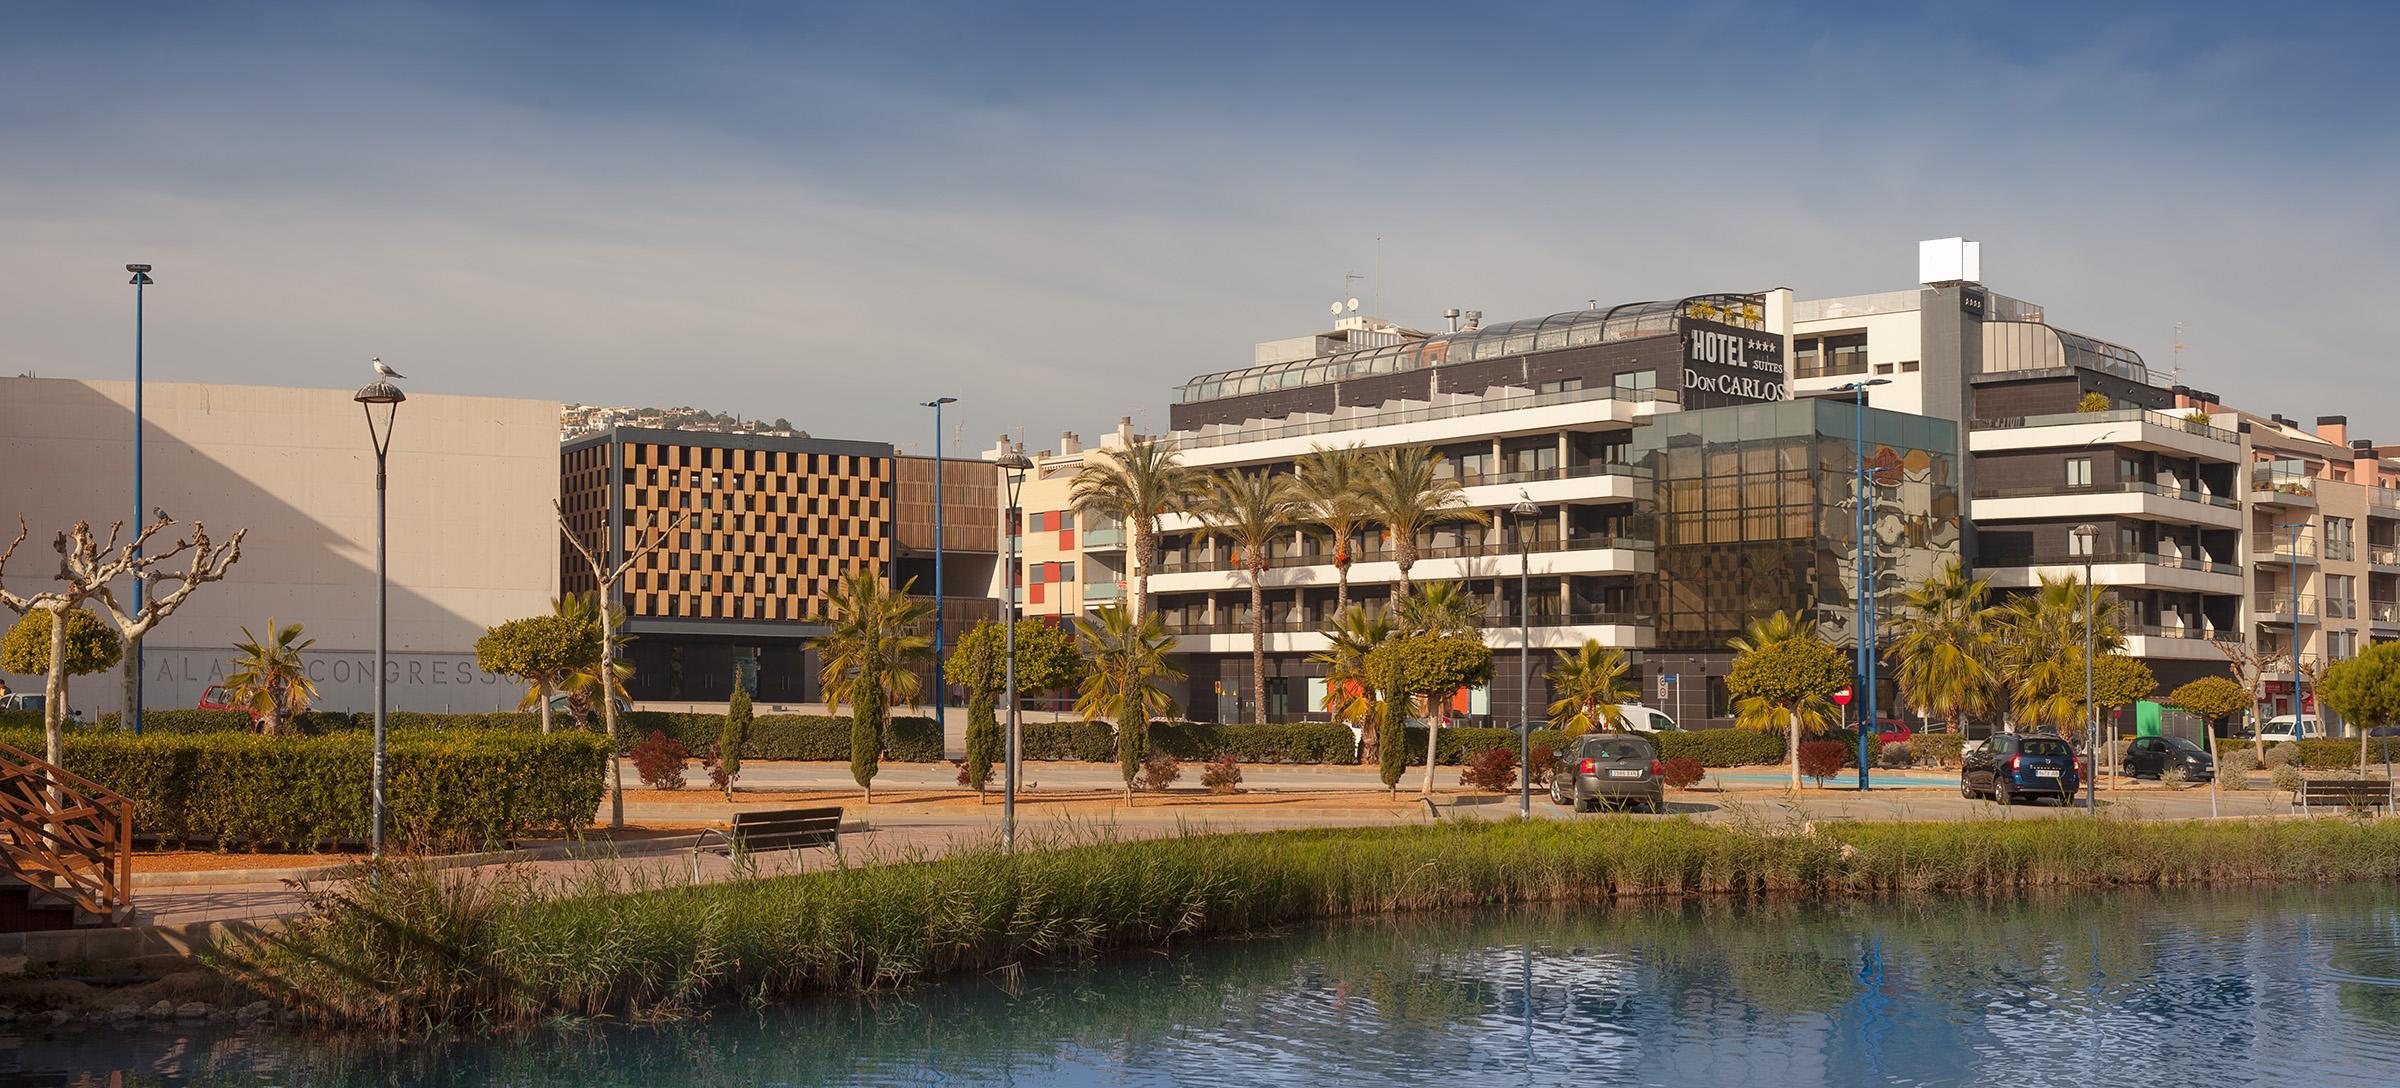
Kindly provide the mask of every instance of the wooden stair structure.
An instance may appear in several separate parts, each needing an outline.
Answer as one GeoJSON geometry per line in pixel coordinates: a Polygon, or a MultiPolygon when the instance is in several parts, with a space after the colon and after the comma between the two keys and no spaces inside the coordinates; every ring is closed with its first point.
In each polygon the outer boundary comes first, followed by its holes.
{"type": "Polygon", "coordinates": [[[123,795],[14,747],[0,743],[0,933],[125,924],[132,916],[131,873],[134,804],[123,795]]]}

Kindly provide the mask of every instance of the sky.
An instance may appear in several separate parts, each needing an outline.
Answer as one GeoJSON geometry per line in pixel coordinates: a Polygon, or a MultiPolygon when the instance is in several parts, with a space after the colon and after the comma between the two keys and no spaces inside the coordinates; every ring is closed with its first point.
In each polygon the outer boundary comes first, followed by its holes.
{"type": "Polygon", "coordinates": [[[2357,436],[2400,443],[2400,392],[2382,320],[2400,294],[2400,131],[2393,14],[2320,3],[2296,20],[2212,5],[1390,5],[612,4],[0,5],[0,374],[129,377],[133,303],[122,265],[149,261],[147,370],[150,379],[352,388],[381,355],[422,391],[712,408],[929,453],[936,437],[924,400],[951,395],[945,453],[983,452],[1004,431],[1051,449],[1061,432],[1164,427],[1174,388],[1192,375],[1249,364],[1253,342],[1317,331],[1336,298],[1421,329],[1455,305],[1500,321],[1605,303],[1787,286],[1803,298],[1911,287],[1917,239],[1978,238],[1990,287],[2044,306],[2052,323],[2131,346],[2165,372],[2176,322],[2185,322],[2182,380],[2264,413],[2350,415],[2357,436]]]}

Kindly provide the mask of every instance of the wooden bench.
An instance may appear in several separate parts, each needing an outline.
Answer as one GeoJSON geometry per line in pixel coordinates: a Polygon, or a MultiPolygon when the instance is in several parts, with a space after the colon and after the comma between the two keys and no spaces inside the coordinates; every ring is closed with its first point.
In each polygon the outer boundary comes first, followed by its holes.
{"type": "Polygon", "coordinates": [[[693,879],[699,879],[700,858],[703,852],[721,852],[738,863],[740,859],[760,852],[824,847],[838,850],[842,811],[839,807],[737,812],[728,830],[707,829],[700,833],[692,851],[693,879]]]}
{"type": "Polygon", "coordinates": [[[2318,807],[2353,811],[2381,808],[2389,811],[2392,807],[2392,786],[2384,781],[2357,779],[2307,779],[2297,795],[2298,806],[2305,814],[2318,807]]]}

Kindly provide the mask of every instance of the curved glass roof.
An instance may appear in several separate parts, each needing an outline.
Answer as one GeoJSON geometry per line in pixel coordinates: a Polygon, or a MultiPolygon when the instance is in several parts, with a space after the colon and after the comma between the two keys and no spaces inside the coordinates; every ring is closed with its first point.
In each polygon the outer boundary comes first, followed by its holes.
{"type": "Polygon", "coordinates": [[[1188,380],[1178,391],[1178,403],[1193,403],[1444,365],[1671,334],[1678,318],[1697,318],[1750,328],[1764,328],[1762,294],[1706,294],[1671,300],[1630,303],[1604,309],[1592,308],[1496,324],[1403,343],[1208,374],[1188,380]]]}

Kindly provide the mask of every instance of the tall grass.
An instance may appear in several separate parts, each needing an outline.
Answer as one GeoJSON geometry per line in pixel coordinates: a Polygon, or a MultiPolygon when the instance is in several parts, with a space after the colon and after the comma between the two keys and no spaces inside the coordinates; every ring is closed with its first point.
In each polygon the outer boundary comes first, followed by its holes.
{"type": "Polygon", "coordinates": [[[321,1020],[390,1030],[523,1024],[561,1017],[672,1018],[724,1000],[765,1001],[813,992],[881,990],[944,973],[1001,969],[1027,961],[1256,931],[1307,919],[1538,902],[1592,902],[1620,896],[1712,894],[1825,896],[2083,886],[2146,886],[2400,877],[2400,823],[2344,821],[2161,822],[2065,820],[1863,824],[1814,829],[1643,821],[1469,823],[1071,842],[1009,854],[991,848],[703,886],[671,885],[620,874],[549,887],[516,874],[473,881],[402,866],[315,892],[311,912],[277,937],[226,958],[233,974],[321,1020]]]}

